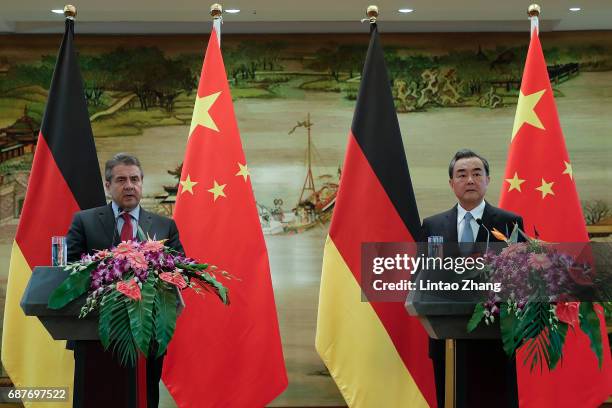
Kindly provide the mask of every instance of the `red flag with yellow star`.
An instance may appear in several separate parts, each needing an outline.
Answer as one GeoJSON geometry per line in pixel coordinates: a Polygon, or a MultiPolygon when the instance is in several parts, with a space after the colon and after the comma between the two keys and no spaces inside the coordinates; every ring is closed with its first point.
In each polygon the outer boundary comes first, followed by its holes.
{"type": "MultiPolygon", "coordinates": [[[[588,242],[588,236],[575,183],[572,165],[566,147],[542,50],[537,31],[533,31],[524,70],[500,200],[500,207],[522,215],[527,234],[551,242],[588,242]]],[[[517,356],[517,369],[520,406],[525,407],[597,407],[612,393],[612,365],[610,357],[605,325],[602,320],[602,333],[604,361],[600,370],[595,354],[591,351],[588,337],[580,330],[568,331],[562,362],[551,372],[546,370],[530,372],[528,365],[523,365],[523,357],[517,356]]]]}
{"type": "Polygon", "coordinates": [[[163,380],[179,407],[246,407],[265,406],[286,388],[287,381],[266,248],[235,116],[228,82],[216,31],[212,30],[201,74],[180,181],[174,216],[186,254],[191,257],[217,265],[235,277],[232,281],[220,278],[229,289],[230,305],[225,307],[213,296],[184,291],[186,307],[179,319],[164,365],[163,380]]]}

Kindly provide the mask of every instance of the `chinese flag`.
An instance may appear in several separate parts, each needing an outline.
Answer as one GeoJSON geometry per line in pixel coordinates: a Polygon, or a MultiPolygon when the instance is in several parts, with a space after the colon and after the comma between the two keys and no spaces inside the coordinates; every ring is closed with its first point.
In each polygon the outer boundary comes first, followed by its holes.
{"type": "Polygon", "coordinates": [[[253,194],[250,176],[242,146],[216,30],[212,29],[202,69],[182,171],[174,216],[187,256],[219,266],[236,278],[229,280],[217,276],[228,287],[231,304],[225,307],[214,295],[184,291],[186,307],[179,319],[164,365],[163,379],[179,407],[248,407],[265,406],[286,388],[287,382],[272,286],[267,252],[253,194]]]}
{"type": "Polygon", "coordinates": [[[340,186],[324,251],[316,333],[316,347],[349,407],[434,407],[436,403],[433,367],[428,355],[428,336],[417,318],[408,315],[402,302],[384,302],[362,301],[361,272],[361,246],[363,242],[414,242],[420,237],[420,221],[384,58],[376,25],[372,25],[371,37],[363,71],[357,103],[350,131],[340,186]]]}
{"type": "MultiPolygon", "coordinates": [[[[524,70],[500,200],[500,207],[522,215],[527,234],[551,242],[588,242],[588,236],[575,183],[572,164],[568,155],[559,121],[548,73],[537,31],[533,31],[524,70]]],[[[524,358],[519,351],[517,358],[517,369],[520,406],[525,407],[597,407],[612,393],[612,368],[605,326],[602,318],[602,333],[604,361],[600,370],[595,354],[591,351],[588,337],[580,330],[569,330],[563,352],[563,360],[552,372],[535,370],[530,374],[529,366],[523,364],[524,358]]]]}

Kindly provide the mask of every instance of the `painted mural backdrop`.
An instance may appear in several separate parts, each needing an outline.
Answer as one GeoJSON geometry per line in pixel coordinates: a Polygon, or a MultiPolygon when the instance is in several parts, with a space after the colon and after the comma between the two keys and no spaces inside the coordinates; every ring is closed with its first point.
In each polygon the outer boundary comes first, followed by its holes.
{"type": "MultiPolygon", "coordinates": [[[[268,247],[290,384],[273,405],[338,405],[344,402],[314,350],[314,335],[322,250],[341,174],[342,162],[368,39],[365,35],[297,35],[223,36],[223,54],[268,247]]],[[[525,33],[440,34],[382,34],[382,40],[420,213],[425,217],[455,204],[447,184],[446,170],[450,157],[458,148],[471,147],[490,159],[492,180],[487,199],[497,202],[529,34],[525,33]]],[[[144,167],[144,206],[160,213],[171,214],[207,36],[76,36],[90,116],[101,164],[119,150],[139,155],[144,167]]],[[[612,168],[612,120],[612,32],[575,32],[571,33],[543,33],[541,37],[579,192],[584,202],[588,224],[605,224],[610,216],[612,168]]],[[[58,36],[1,36],[0,43],[0,299],[3,306],[10,247],[23,200],[39,126],[60,40],[58,36]]],[[[165,405],[174,406],[167,395],[165,405]]]]}

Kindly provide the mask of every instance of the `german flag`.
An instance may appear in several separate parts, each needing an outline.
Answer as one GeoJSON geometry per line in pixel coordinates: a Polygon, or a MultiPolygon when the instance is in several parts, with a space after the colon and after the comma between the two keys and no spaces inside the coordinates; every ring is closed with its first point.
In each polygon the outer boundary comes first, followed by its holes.
{"type": "Polygon", "coordinates": [[[366,242],[396,242],[415,241],[420,235],[419,217],[379,37],[377,27],[373,23],[370,42],[363,73],[333,217],[324,252],[316,337],[316,349],[326,365],[348,405],[354,407],[388,407],[399,406],[414,407],[435,406],[435,388],[432,364],[428,357],[428,336],[416,318],[409,316],[401,303],[362,302],[360,260],[361,243],[366,242]]]}
{"type": "Polygon", "coordinates": [[[19,304],[34,267],[40,265],[49,265],[51,260],[51,237],[66,235],[73,215],[76,211],[105,204],[105,198],[99,166],[85,99],[82,80],[73,43],[74,31],[74,21],[67,17],[64,35],[53,76],[41,129],[38,139],[24,204],[12,250],[6,297],[2,343],[2,363],[16,387],[68,387],[72,390],[74,364],[73,353],[65,349],[66,341],[54,341],[36,317],[25,317],[19,304]]]}

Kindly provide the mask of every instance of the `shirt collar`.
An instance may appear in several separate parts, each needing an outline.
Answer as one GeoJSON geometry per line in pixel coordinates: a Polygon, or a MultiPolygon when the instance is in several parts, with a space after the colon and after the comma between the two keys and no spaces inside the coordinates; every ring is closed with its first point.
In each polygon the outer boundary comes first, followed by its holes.
{"type": "MultiPolygon", "coordinates": [[[[469,211],[472,215],[474,219],[482,219],[483,213],[484,213],[484,209],[486,204],[484,200],[480,203],[480,204],[470,211],[469,211]]],[[[466,210],[458,203],[457,208],[457,221],[458,223],[462,221],[463,220],[465,215],[468,211],[466,210]]]]}
{"type": "MultiPolygon", "coordinates": [[[[140,209],[140,205],[137,205],[135,208],[128,212],[137,222],[139,219],[140,209]]],[[[112,201],[111,204],[115,219],[116,218],[118,218],[120,213],[119,206],[116,202],[112,201]]]]}

